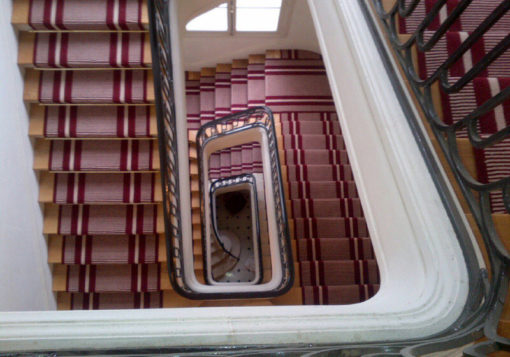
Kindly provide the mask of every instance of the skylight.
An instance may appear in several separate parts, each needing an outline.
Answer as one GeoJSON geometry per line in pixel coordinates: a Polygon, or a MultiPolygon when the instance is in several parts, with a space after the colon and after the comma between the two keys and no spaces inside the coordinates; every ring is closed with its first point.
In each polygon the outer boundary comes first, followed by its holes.
{"type": "Polygon", "coordinates": [[[229,26],[228,25],[228,10],[227,3],[224,3],[194,18],[186,24],[186,31],[227,31],[229,26]]]}
{"type": "Polygon", "coordinates": [[[236,0],[236,31],[257,31],[272,32],[277,31],[282,0],[236,0]]]}
{"type": "Polygon", "coordinates": [[[223,32],[230,30],[232,34],[236,32],[274,32],[278,31],[282,0],[231,0],[220,5],[190,20],[186,25],[186,31],[200,31],[223,32]],[[232,28],[235,20],[235,29],[232,28]]]}

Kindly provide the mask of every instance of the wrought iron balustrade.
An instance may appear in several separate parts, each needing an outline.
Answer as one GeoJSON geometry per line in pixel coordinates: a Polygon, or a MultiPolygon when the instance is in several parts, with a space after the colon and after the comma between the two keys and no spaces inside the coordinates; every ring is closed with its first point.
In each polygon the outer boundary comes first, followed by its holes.
{"type": "MultiPolygon", "coordinates": [[[[466,55],[482,38],[498,26],[498,21],[510,14],[510,0],[504,0],[494,7],[487,17],[481,17],[473,30],[468,33],[466,38],[434,68],[427,68],[427,73],[417,71],[416,57],[428,55],[444,39],[448,31],[455,31],[453,25],[481,1],[461,0],[447,10],[449,0],[437,0],[428,10],[417,15],[419,6],[423,10],[425,1],[416,0],[396,0],[391,9],[384,9],[382,0],[360,1],[366,16],[371,22],[369,3],[373,5],[381,27],[388,39],[390,47],[400,66],[425,116],[467,203],[482,236],[489,259],[490,273],[483,269],[480,272],[481,278],[478,291],[480,298],[473,300],[470,313],[459,319],[455,333],[446,333],[439,339],[433,339],[408,347],[406,351],[413,354],[427,353],[444,349],[485,337],[487,341],[476,343],[464,350],[464,355],[477,356],[500,350],[510,351],[510,339],[498,335],[497,326],[509,288],[510,255],[497,232],[493,216],[494,199],[499,197],[504,208],[502,214],[510,214],[510,177],[506,175],[490,182],[484,182],[471,174],[462,159],[459,138],[466,139],[472,150],[498,150],[504,142],[510,140],[510,124],[493,132],[482,132],[481,127],[487,119],[486,114],[510,101],[510,86],[503,89],[457,121],[449,122],[443,118],[434,102],[434,91],[441,91],[445,96],[458,94],[495,63],[510,47],[510,34],[504,36],[462,75],[454,78],[450,75],[452,67],[466,55]],[[399,22],[412,19],[416,29],[404,37],[399,34],[399,22]],[[439,18],[440,22],[434,29],[430,25],[439,18]]],[[[377,24],[372,21],[373,33],[377,39],[377,24]]],[[[378,37],[380,50],[384,48],[378,37]]]]}

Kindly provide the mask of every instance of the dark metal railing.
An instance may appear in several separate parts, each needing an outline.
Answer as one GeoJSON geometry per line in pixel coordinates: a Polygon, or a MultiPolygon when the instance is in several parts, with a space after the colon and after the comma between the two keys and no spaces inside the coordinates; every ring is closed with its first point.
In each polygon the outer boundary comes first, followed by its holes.
{"type": "MultiPolygon", "coordinates": [[[[472,294],[481,296],[472,300],[468,311],[457,321],[455,329],[429,339],[409,344],[403,352],[414,354],[430,353],[462,345],[483,337],[489,340],[470,346],[464,350],[464,355],[477,356],[500,350],[510,351],[510,339],[498,335],[497,326],[509,288],[510,256],[496,229],[493,213],[494,197],[502,197],[504,214],[510,213],[510,177],[504,177],[488,182],[483,182],[469,172],[462,160],[459,145],[459,138],[467,139],[472,149],[493,149],[504,140],[510,137],[510,125],[495,132],[481,132],[480,125],[485,119],[484,115],[510,100],[510,87],[505,88],[459,120],[452,122],[445,121],[434,104],[434,91],[440,90],[446,96],[459,93],[490,67],[510,46],[510,35],[505,36],[479,60],[460,77],[452,78],[450,74],[452,66],[464,56],[510,10],[510,0],[501,1],[486,18],[480,18],[479,24],[468,34],[466,39],[435,68],[427,68],[427,74],[417,72],[415,50],[421,57],[435,49],[454,23],[468,10],[473,0],[460,0],[442,20],[441,24],[434,29],[430,26],[447,4],[447,0],[437,0],[419,20],[416,14],[418,7],[425,5],[418,0],[396,0],[392,8],[386,12],[382,0],[370,0],[383,31],[387,37],[393,54],[397,59],[444,155],[481,233],[490,264],[489,271],[481,268],[478,289],[471,289],[472,294]],[[413,23],[418,23],[415,30],[404,37],[399,36],[398,23],[414,16],[413,23]]],[[[371,21],[367,2],[360,0],[367,18],[371,21]]],[[[380,39],[374,30],[380,49],[380,39]]],[[[372,22],[373,29],[378,25],[372,22]]]]}
{"type": "MultiPolygon", "coordinates": [[[[148,0],[150,23],[150,31],[154,78],[155,96],[158,125],[158,135],[160,156],[166,243],[168,272],[174,290],[180,294],[191,299],[246,298],[275,296],[285,293],[293,284],[293,264],[290,241],[287,223],[278,154],[277,149],[273,150],[270,154],[271,171],[273,182],[273,191],[277,216],[275,217],[280,247],[280,253],[283,269],[283,277],[278,287],[272,291],[265,291],[253,293],[212,293],[198,292],[188,283],[192,277],[187,276],[185,265],[191,263],[185,260],[184,251],[185,237],[183,237],[182,228],[179,179],[178,140],[173,82],[170,22],[170,0],[148,0]]],[[[233,120],[234,125],[240,125],[247,117],[251,118],[249,123],[259,126],[265,130],[271,148],[277,148],[273,117],[271,112],[264,108],[256,108],[234,117],[226,118],[224,122],[233,120]]],[[[205,124],[210,130],[202,131],[201,141],[208,139],[208,134],[211,130],[216,131],[210,124],[205,124]]],[[[193,255],[187,259],[194,259],[193,255]]]]}
{"type": "MultiPolygon", "coordinates": [[[[383,9],[381,0],[359,0],[387,68],[390,74],[394,70],[379,36],[378,26],[373,20],[369,4],[375,7],[375,14],[390,42],[393,51],[425,115],[453,173],[482,235],[489,260],[490,273],[484,269],[478,270],[478,279],[472,282],[468,302],[461,317],[448,329],[436,335],[409,341],[385,341],[360,345],[330,346],[284,346],[260,347],[261,354],[270,351],[284,355],[298,353],[314,355],[348,355],[352,356],[369,355],[421,355],[464,345],[483,337],[487,338],[484,342],[476,343],[465,349],[463,354],[471,356],[482,356],[497,350],[510,351],[510,340],[498,335],[497,326],[509,288],[510,256],[498,235],[492,216],[491,197],[496,193],[500,195],[506,212],[510,212],[510,176],[489,183],[482,182],[470,174],[462,162],[457,141],[458,134],[463,133],[473,148],[482,149],[494,147],[510,137],[510,126],[488,135],[479,132],[479,125],[484,115],[503,103],[507,103],[510,97],[510,87],[504,89],[460,120],[452,123],[444,122],[433,105],[433,86],[439,86],[445,95],[457,93],[499,58],[510,46],[508,35],[488,51],[486,55],[462,76],[453,82],[449,76],[449,68],[458,60],[510,10],[510,0],[504,0],[470,33],[465,41],[425,78],[420,77],[415,68],[413,50],[424,53],[433,49],[470,5],[473,0],[460,0],[455,8],[443,20],[438,28],[425,36],[425,32],[448,0],[438,0],[419,22],[417,28],[402,42],[398,36],[397,19],[405,19],[415,15],[421,0],[396,0],[395,5],[388,12],[383,9]]],[[[183,268],[184,264],[182,251],[183,241],[180,213],[177,141],[172,74],[169,11],[169,0],[151,0],[149,4],[150,25],[162,176],[163,196],[169,272],[174,289],[182,295],[192,298],[204,298],[201,294],[194,293],[185,283],[183,268]]],[[[282,244],[289,244],[284,206],[278,219],[279,230],[283,235],[282,244]]],[[[416,118],[409,114],[410,126],[414,128],[417,137],[424,134],[418,132],[416,118]]],[[[279,184],[273,193],[283,202],[283,192],[279,184]]],[[[395,75],[391,81],[403,91],[395,75]]],[[[401,99],[404,107],[410,105],[402,94],[401,99]]]]}
{"type": "MultiPolygon", "coordinates": [[[[200,205],[202,228],[202,241],[205,245],[206,227],[208,208],[204,197],[211,192],[205,189],[209,179],[208,172],[203,172],[204,163],[208,158],[205,152],[207,145],[217,140],[228,138],[230,139],[243,133],[260,132],[266,138],[269,157],[269,168],[271,175],[271,182],[264,182],[264,186],[269,185],[272,190],[272,201],[274,205],[275,218],[268,215],[267,220],[275,219],[277,236],[270,238],[278,240],[280,262],[282,267],[282,277],[277,287],[273,289],[261,292],[242,292],[230,293],[230,298],[239,297],[247,298],[277,296],[287,292],[293,283],[293,260],[285,204],[285,200],[279,158],[274,119],[271,110],[267,107],[257,107],[203,124],[197,134],[196,142],[199,166],[200,188],[200,205]]],[[[253,175],[242,175],[230,178],[234,184],[241,178],[253,177],[253,175]]],[[[266,208],[269,202],[265,196],[266,208]]],[[[204,244],[203,250],[205,253],[207,248],[204,244]]],[[[228,178],[220,182],[229,182],[228,178]]],[[[254,141],[253,137],[249,142],[254,141]]]]}
{"type": "Polygon", "coordinates": [[[161,179],[163,194],[163,199],[165,234],[167,254],[167,264],[171,283],[174,289],[181,294],[187,296],[192,295],[192,291],[184,284],[184,268],[182,250],[183,238],[182,231],[178,168],[178,150],[172,65],[169,0],[150,0],[148,4],[150,28],[151,47],[153,62],[155,96],[158,130],[158,137],[161,168],[161,179]]]}
{"type": "MultiPolygon", "coordinates": [[[[259,215],[257,189],[256,184],[256,180],[253,174],[242,174],[240,175],[232,176],[215,180],[212,184],[209,192],[210,198],[210,209],[212,222],[213,232],[216,240],[224,252],[239,262],[240,257],[233,254],[225,246],[222,240],[218,224],[217,203],[216,196],[218,191],[224,188],[242,186],[245,184],[249,185],[250,189],[250,195],[253,195],[254,199],[251,203],[252,207],[251,211],[254,216],[255,226],[255,237],[252,238],[254,244],[257,244],[260,248],[260,232],[259,215]]],[[[260,254],[254,259],[258,259],[260,268],[262,266],[262,255],[260,254]]],[[[206,255],[203,255],[204,261],[204,266],[207,266],[206,255]]],[[[261,273],[261,280],[263,277],[261,273]]]]}

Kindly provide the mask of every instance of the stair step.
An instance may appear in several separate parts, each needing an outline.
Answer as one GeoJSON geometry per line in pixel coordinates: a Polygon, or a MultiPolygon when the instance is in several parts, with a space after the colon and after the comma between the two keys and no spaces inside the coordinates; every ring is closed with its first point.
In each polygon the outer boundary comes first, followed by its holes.
{"type": "Polygon", "coordinates": [[[291,201],[293,217],[296,218],[343,217],[363,217],[363,212],[359,198],[350,199],[352,198],[346,198],[344,199],[294,199],[291,201]]]}
{"type": "Polygon", "coordinates": [[[35,144],[34,170],[45,170],[63,172],[78,172],[83,171],[96,172],[154,171],[159,170],[160,164],[158,147],[156,140],[55,140],[51,141],[38,139],[35,144]]]}
{"type": "Polygon", "coordinates": [[[305,150],[297,149],[288,149],[284,151],[284,153],[286,162],[289,164],[320,165],[335,164],[349,164],[349,160],[348,158],[347,151],[343,150],[310,149],[305,150]]]}
{"type": "Polygon", "coordinates": [[[120,264],[157,263],[166,261],[166,252],[164,235],[143,235],[97,236],[71,236],[51,235],[48,240],[48,263],[71,264],[92,264],[96,265],[105,264],[120,264]]]}
{"type": "Polygon", "coordinates": [[[164,228],[163,209],[162,205],[60,205],[46,204],[44,210],[44,223],[43,234],[50,234],[75,235],[118,235],[141,234],[160,234],[164,233],[164,228]]]}
{"type": "Polygon", "coordinates": [[[119,264],[103,265],[67,265],[55,264],[53,267],[53,291],[78,292],[155,292],[161,290],[171,290],[169,278],[164,265],[156,264],[143,264],[123,265],[119,264]]]}
{"type": "Polygon", "coordinates": [[[69,204],[108,204],[131,203],[154,203],[162,201],[162,191],[160,187],[160,182],[161,178],[159,173],[138,173],[116,174],[88,174],[82,173],[60,174],[56,174],[45,172],[41,172],[39,180],[39,202],[46,203],[69,204]]]}
{"type": "Polygon", "coordinates": [[[292,199],[305,198],[323,199],[332,198],[357,198],[358,196],[356,186],[354,181],[309,181],[305,182],[290,182],[290,193],[289,197],[292,199]]]}
{"type": "MultiPolygon", "coordinates": [[[[462,42],[466,40],[471,33],[465,32],[448,31],[426,55],[417,57],[420,71],[420,77],[425,78],[431,76],[438,67],[450,56],[455,52],[462,42]]],[[[461,77],[467,73],[472,67],[466,67],[466,63],[476,64],[502,40],[508,33],[491,31],[483,35],[481,39],[477,41],[471,49],[464,54],[462,60],[456,61],[449,69],[449,76],[454,77],[461,77]]],[[[480,77],[510,77],[510,68],[507,67],[510,60],[510,52],[506,52],[488,66],[486,70],[479,74],[480,77]]],[[[426,42],[433,36],[435,32],[429,31],[425,31],[423,35],[426,42]]]]}
{"type": "MultiPolygon", "coordinates": [[[[224,306],[232,306],[232,300],[190,300],[183,297],[174,291],[170,290],[166,291],[149,293],[74,293],[60,292],[57,294],[58,310],[81,310],[104,309],[128,309],[151,308],[203,307],[224,306]]],[[[302,305],[301,288],[291,288],[287,293],[281,296],[273,298],[255,299],[246,299],[236,300],[236,306],[257,306],[280,305],[302,305]]]]}
{"type": "Polygon", "coordinates": [[[148,33],[141,33],[126,32],[122,33],[114,32],[108,33],[104,32],[90,33],[38,33],[22,32],[19,39],[18,64],[24,67],[44,69],[60,69],[65,68],[88,69],[95,68],[99,69],[118,68],[131,68],[150,67],[152,63],[150,43],[148,33]]]}
{"type": "MultiPolygon", "coordinates": [[[[458,31],[474,31],[480,23],[480,20],[485,18],[502,2],[498,0],[484,0],[473,2],[472,6],[468,6],[457,21],[451,26],[458,31]]],[[[411,16],[405,19],[399,18],[399,33],[412,33],[422,22],[426,14],[430,12],[435,2],[430,0],[419,2],[411,16]]],[[[427,28],[427,30],[437,30],[441,24],[440,18],[446,19],[451,13],[454,8],[459,4],[459,0],[448,0],[446,8],[446,12],[441,17],[437,16],[427,28]]],[[[510,30],[510,14],[508,12],[493,26],[492,31],[500,31],[508,33],[510,30]]]]}
{"type": "Polygon", "coordinates": [[[318,238],[314,239],[297,239],[297,257],[299,261],[317,261],[340,260],[354,260],[375,259],[373,250],[370,238],[318,238]]]}
{"type": "Polygon", "coordinates": [[[295,234],[296,239],[313,238],[333,238],[356,237],[363,238],[368,236],[368,231],[365,219],[363,218],[350,218],[338,217],[336,218],[327,217],[323,218],[295,218],[294,221],[295,234]]]}
{"type": "Polygon", "coordinates": [[[92,139],[102,139],[145,138],[157,136],[157,120],[154,106],[44,106],[32,104],[30,110],[30,127],[29,132],[30,136],[39,138],[43,137],[52,139],[69,138],[92,139]]]}
{"type": "Polygon", "coordinates": [[[84,31],[146,31],[149,23],[147,5],[147,0],[127,0],[122,2],[99,0],[67,0],[63,2],[52,0],[47,1],[43,0],[14,0],[13,5],[12,23],[17,29],[25,31],[34,30],[39,31],[55,30],[84,31]],[[55,12],[50,11],[56,6],[55,12]]]}
{"type": "MultiPolygon", "coordinates": [[[[495,78],[477,77],[458,92],[447,95],[441,92],[440,97],[436,99],[435,103],[442,118],[448,125],[463,119],[487,100],[498,93],[502,90],[510,85],[510,71],[509,77],[503,78],[495,78]]],[[[493,110],[486,114],[480,122],[480,127],[479,129],[481,134],[493,134],[510,124],[510,119],[508,111],[502,110],[497,114],[493,110]]],[[[453,83],[461,79],[458,77],[451,77],[448,82],[453,83]]],[[[463,132],[458,134],[467,139],[467,133],[465,129],[463,132]]]]}
{"type": "Polygon", "coordinates": [[[379,284],[360,284],[358,285],[342,285],[320,286],[306,286],[302,288],[303,302],[304,305],[341,305],[358,303],[367,300],[375,295],[379,289],[379,284]]]}
{"type": "Polygon", "coordinates": [[[322,135],[307,134],[303,135],[297,134],[294,135],[290,134],[283,134],[283,144],[285,149],[318,150],[345,150],[345,144],[342,135],[328,135],[320,134],[322,135]]]}
{"type": "Polygon", "coordinates": [[[24,101],[28,103],[55,104],[83,104],[87,105],[98,104],[146,104],[154,102],[153,73],[148,70],[91,70],[41,71],[27,68],[25,78],[24,101]]]}
{"type": "Polygon", "coordinates": [[[323,62],[320,55],[308,51],[298,50],[275,50],[266,52],[265,71],[265,104],[269,106],[276,112],[335,111],[334,104],[324,66],[323,62]]]}
{"type": "Polygon", "coordinates": [[[316,286],[325,285],[327,286],[338,285],[379,284],[380,280],[376,261],[372,259],[368,260],[353,260],[331,261],[306,261],[300,262],[300,266],[301,282],[302,286],[316,286]]]}
{"type": "Polygon", "coordinates": [[[354,181],[350,165],[287,165],[288,178],[289,182],[314,181],[354,181]]]}

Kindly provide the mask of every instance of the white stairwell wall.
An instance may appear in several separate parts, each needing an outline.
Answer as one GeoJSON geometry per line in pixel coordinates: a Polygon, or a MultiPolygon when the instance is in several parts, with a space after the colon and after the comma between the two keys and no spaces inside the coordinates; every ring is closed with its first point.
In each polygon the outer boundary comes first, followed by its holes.
{"type": "Polygon", "coordinates": [[[38,200],[38,182],[32,167],[33,157],[33,149],[28,134],[29,118],[22,98],[23,88],[23,76],[17,65],[17,38],[11,23],[12,0],[0,0],[0,162],[0,311],[52,310],[56,308],[51,288],[51,277],[47,261],[46,245],[42,233],[42,215],[38,200]]]}

